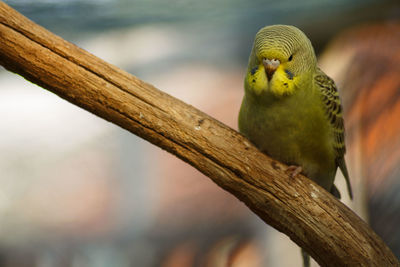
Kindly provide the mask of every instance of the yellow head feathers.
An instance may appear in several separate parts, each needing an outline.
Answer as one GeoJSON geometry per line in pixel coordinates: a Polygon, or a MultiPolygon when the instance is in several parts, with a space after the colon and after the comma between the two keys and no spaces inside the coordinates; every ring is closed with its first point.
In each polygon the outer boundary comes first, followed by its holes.
{"type": "Polygon", "coordinates": [[[313,73],[316,68],[316,59],[314,51],[310,41],[303,32],[294,26],[280,25],[274,25],[262,28],[256,35],[252,52],[250,58],[245,82],[246,88],[257,95],[264,94],[268,92],[272,93],[276,96],[280,96],[293,94],[295,91],[304,80],[309,78],[309,74],[313,73]]]}

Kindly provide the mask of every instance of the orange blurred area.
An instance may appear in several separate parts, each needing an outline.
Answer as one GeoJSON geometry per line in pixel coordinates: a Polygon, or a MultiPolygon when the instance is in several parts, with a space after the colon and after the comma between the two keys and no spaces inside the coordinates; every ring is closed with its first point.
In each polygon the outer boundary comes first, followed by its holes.
{"type": "Polygon", "coordinates": [[[399,161],[400,141],[399,135],[400,131],[400,78],[398,74],[400,70],[400,34],[399,36],[400,26],[399,22],[392,21],[388,23],[364,25],[348,30],[332,42],[327,51],[327,55],[322,59],[329,70],[329,61],[336,56],[346,63],[334,76],[340,84],[346,113],[347,142],[349,151],[358,142],[357,148],[362,150],[360,152],[363,169],[361,174],[368,183],[370,191],[382,185],[384,181],[396,167],[399,161]]]}
{"type": "Polygon", "coordinates": [[[358,193],[360,202],[364,207],[372,227],[387,243],[397,256],[400,256],[400,233],[398,229],[400,222],[400,202],[398,196],[400,189],[400,70],[400,21],[389,21],[384,23],[373,23],[351,28],[339,36],[331,43],[322,57],[322,64],[333,77],[339,83],[344,104],[347,139],[348,158],[350,159],[350,171],[358,193]],[[334,58],[340,59],[340,68],[334,67],[332,63],[334,58]]]}

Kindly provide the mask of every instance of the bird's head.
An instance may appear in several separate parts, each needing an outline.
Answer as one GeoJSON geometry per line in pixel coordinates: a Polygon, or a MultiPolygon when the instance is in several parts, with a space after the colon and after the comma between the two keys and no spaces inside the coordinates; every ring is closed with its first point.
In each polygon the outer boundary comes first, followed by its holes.
{"type": "Polygon", "coordinates": [[[310,41],[303,32],[294,26],[280,25],[274,25],[262,28],[256,35],[253,48],[250,57],[245,81],[246,89],[258,95],[266,92],[270,92],[277,96],[289,95],[294,93],[296,89],[310,77],[316,68],[316,59],[314,51],[310,41]]]}

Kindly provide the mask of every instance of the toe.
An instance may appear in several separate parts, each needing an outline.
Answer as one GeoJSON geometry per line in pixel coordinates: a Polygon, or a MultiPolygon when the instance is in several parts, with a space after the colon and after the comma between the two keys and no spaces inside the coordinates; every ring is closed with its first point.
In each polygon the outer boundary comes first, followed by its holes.
{"type": "Polygon", "coordinates": [[[302,168],[303,167],[299,166],[292,165],[290,166],[286,169],[286,173],[288,174],[293,178],[297,177],[296,176],[302,172],[302,168]]]}

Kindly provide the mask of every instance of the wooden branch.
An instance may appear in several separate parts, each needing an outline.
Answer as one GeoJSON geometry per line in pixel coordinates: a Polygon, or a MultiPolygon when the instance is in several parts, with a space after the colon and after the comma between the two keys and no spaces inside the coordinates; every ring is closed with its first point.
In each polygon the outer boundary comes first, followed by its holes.
{"type": "Polygon", "coordinates": [[[131,75],[111,65],[40,27],[0,1],[0,64],[10,71],[15,72],[72,103],[85,109],[139,136],[177,156],[193,166],[209,177],[220,186],[233,194],[244,203],[263,220],[288,236],[295,242],[306,249],[317,262],[324,266],[400,266],[398,260],[376,234],[353,212],[313,182],[303,176],[293,179],[287,176],[284,171],[286,166],[262,154],[240,134],[191,106],[172,97],[131,75]]]}

